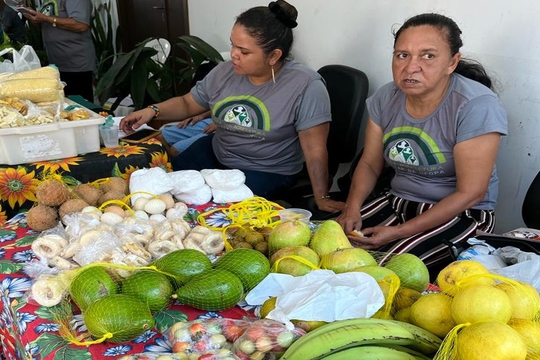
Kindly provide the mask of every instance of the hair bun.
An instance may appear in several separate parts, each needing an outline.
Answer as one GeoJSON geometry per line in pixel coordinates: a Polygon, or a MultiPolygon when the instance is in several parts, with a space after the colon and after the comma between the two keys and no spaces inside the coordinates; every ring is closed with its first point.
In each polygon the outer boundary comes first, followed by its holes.
{"type": "Polygon", "coordinates": [[[289,28],[294,28],[298,25],[296,21],[289,16],[283,9],[279,4],[278,1],[274,1],[269,3],[268,7],[270,10],[275,16],[279,21],[289,28]]]}

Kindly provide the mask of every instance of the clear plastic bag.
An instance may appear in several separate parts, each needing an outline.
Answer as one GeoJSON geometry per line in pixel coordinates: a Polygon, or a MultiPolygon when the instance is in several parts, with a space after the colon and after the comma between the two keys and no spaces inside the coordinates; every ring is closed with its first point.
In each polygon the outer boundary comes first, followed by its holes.
{"type": "Polygon", "coordinates": [[[262,319],[252,322],[240,337],[235,341],[232,349],[233,353],[241,359],[278,359],[293,342],[306,333],[305,331],[297,327],[290,330],[282,323],[269,319],[262,319]]]}
{"type": "Polygon", "coordinates": [[[172,345],[173,352],[177,354],[183,354],[187,356],[192,356],[195,354],[203,355],[211,351],[225,349],[232,349],[235,341],[240,338],[253,321],[248,319],[242,320],[238,319],[216,318],[211,319],[199,319],[188,322],[177,322],[166,331],[165,334],[172,345]]]}
{"type": "MultiPolygon", "coordinates": [[[[172,353],[143,353],[139,354],[127,355],[118,360],[183,360],[187,358],[181,355],[177,355],[172,353]]],[[[219,350],[210,350],[200,355],[195,359],[200,360],[238,360],[239,358],[233,354],[230,350],[223,349],[219,350]]]]}
{"type": "Polygon", "coordinates": [[[7,48],[1,51],[0,52],[0,56],[5,58],[7,53],[8,55],[10,52],[13,60],[6,59],[0,63],[0,73],[8,72],[13,73],[34,69],[41,67],[41,64],[38,56],[34,50],[31,45],[25,45],[18,51],[13,48],[7,48]]]}

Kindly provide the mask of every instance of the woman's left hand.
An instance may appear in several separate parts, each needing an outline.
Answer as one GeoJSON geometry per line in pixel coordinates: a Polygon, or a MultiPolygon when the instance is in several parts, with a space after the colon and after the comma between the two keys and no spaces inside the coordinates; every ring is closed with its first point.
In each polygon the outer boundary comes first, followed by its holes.
{"type": "Polygon", "coordinates": [[[400,238],[398,228],[395,226],[376,226],[374,227],[366,228],[362,229],[363,237],[355,237],[353,240],[350,236],[349,238],[355,247],[359,247],[365,249],[373,250],[378,249],[392,241],[400,238]]]}
{"type": "Polygon", "coordinates": [[[317,206],[319,210],[328,212],[332,213],[336,213],[342,211],[345,206],[345,203],[340,201],[333,200],[329,198],[326,198],[322,199],[318,199],[316,202],[317,206]]]}

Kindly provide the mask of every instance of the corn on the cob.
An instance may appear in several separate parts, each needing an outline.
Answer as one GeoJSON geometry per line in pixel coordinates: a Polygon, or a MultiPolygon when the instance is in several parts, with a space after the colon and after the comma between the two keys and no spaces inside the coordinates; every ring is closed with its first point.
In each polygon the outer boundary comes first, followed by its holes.
{"type": "Polygon", "coordinates": [[[20,99],[27,100],[37,103],[53,101],[58,101],[62,99],[62,84],[58,79],[44,78],[36,78],[32,79],[17,79],[0,82],[0,99],[11,97],[15,97],[20,99]]]}
{"type": "Polygon", "coordinates": [[[57,80],[59,79],[59,70],[54,67],[50,66],[46,66],[40,68],[24,71],[17,73],[11,74],[6,78],[3,80],[29,79],[44,78],[50,79],[57,80]]]}

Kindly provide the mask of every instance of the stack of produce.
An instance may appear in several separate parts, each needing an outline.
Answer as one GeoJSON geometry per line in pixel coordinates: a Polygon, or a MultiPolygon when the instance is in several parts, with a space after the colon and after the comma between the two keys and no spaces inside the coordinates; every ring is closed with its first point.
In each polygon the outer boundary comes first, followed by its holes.
{"type": "MultiPolygon", "coordinates": [[[[64,216],[72,213],[79,212],[90,206],[95,207],[111,200],[122,200],[127,194],[128,189],[126,181],[119,177],[113,177],[91,184],[80,184],[70,188],[58,175],[53,174],[38,183],[35,191],[36,203],[28,212],[26,216],[28,225],[33,229],[37,231],[42,231],[50,229],[58,225],[58,221],[62,220],[64,216]]],[[[116,210],[112,207],[106,211],[109,212],[116,210]]]]}
{"type": "Polygon", "coordinates": [[[167,332],[168,341],[172,344],[174,355],[191,359],[206,359],[205,355],[223,349],[230,350],[234,355],[234,359],[266,359],[279,358],[289,346],[301,336],[305,334],[303,330],[296,328],[288,330],[282,323],[271,320],[246,319],[238,320],[220,318],[216,319],[197,320],[189,322],[180,322],[173,325],[167,332]]]}
{"type": "Polygon", "coordinates": [[[429,332],[419,327],[407,323],[394,320],[369,318],[359,318],[361,319],[340,320],[318,327],[297,340],[289,347],[281,358],[283,360],[301,360],[316,359],[339,360],[364,359],[400,359],[407,360],[430,359],[438,350],[441,343],[441,339],[429,332]]]}
{"type": "Polygon", "coordinates": [[[430,294],[422,296],[411,308],[411,322],[422,323],[422,326],[435,328],[442,333],[447,333],[441,350],[434,359],[440,360],[458,358],[474,360],[485,359],[485,354],[489,353],[492,359],[520,360],[531,359],[540,359],[540,295],[531,285],[490,273],[482,264],[473,260],[460,260],[450,264],[438,274],[437,282],[442,291],[436,299],[430,294]]]}
{"type": "MultiPolygon", "coordinates": [[[[213,263],[206,254],[194,249],[180,249],[166,254],[148,266],[125,266],[110,264],[92,264],[69,271],[65,271],[56,276],[48,275],[38,278],[31,288],[33,298],[43,306],[53,306],[64,300],[72,300],[82,312],[86,327],[93,337],[101,341],[121,342],[131,340],[153,326],[153,314],[166,308],[175,300],[202,310],[219,311],[234,307],[245,295],[269,273],[270,267],[267,257],[252,249],[239,249],[228,252],[213,263]]],[[[74,343],[78,343],[75,334],[67,334],[67,338],[74,343]]],[[[64,322],[69,319],[58,319],[64,322]]]]}
{"type": "Polygon", "coordinates": [[[62,121],[89,119],[89,114],[87,110],[77,105],[71,105],[65,106],[64,101],[63,85],[60,80],[58,69],[52,66],[48,66],[4,76],[0,79],[0,128],[5,128],[37,125],[62,121]]]}

